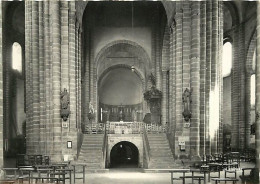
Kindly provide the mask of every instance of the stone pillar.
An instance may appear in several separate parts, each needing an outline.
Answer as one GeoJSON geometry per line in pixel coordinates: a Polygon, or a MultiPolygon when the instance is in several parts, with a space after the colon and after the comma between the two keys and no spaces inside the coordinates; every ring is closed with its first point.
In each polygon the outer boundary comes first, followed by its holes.
{"type": "Polygon", "coordinates": [[[180,135],[181,137],[182,135],[183,122],[182,113],[182,96],[183,90],[182,92],[183,81],[182,77],[183,77],[182,73],[183,73],[182,69],[183,65],[182,60],[183,55],[182,51],[183,47],[183,38],[182,40],[183,34],[182,15],[182,2],[178,1],[177,3],[176,1],[176,81],[176,108],[176,120],[175,139],[175,155],[178,156],[180,155],[180,150],[178,144],[180,135]]]}
{"type": "Polygon", "coordinates": [[[200,20],[201,24],[200,22],[201,28],[200,26],[201,33],[200,37],[201,39],[200,44],[201,49],[200,54],[200,155],[205,155],[205,144],[206,136],[205,132],[206,110],[205,111],[206,105],[206,100],[205,102],[206,94],[205,95],[206,86],[206,40],[206,1],[202,1],[201,3],[200,20]]]}
{"type": "Polygon", "coordinates": [[[191,24],[192,28],[191,49],[191,80],[192,98],[191,109],[192,115],[191,120],[190,141],[190,151],[191,157],[194,157],[199,156],[200,140],[199,128],[200,126],[200,2],[192,2],[191,11],[192,22],[191,24]]]}
{"type": "Polygon", "coordinates": [[[44,27],[44,38],[43,36],[44,42],[44,62],[45,74],[44,72],[45,80],[44,86],[45,94],[45,101],[46,108],[45,110],[46,114],[45,121],[46,119],[45,138],[45,145],[46,143],[45,150],[46,154],[50,154],[51,146],[47,146],[52,144],[51,143],[51,134],[52,130],[51,126],[52,124],[52,120],[51,111],[52,113],[51,106],[52,99],[51,86],[52,81],[51,78],[51,58],[52,60],[50,49],[50,21],[49,17],[50,11],[49,1],[45,1],[44,4],[44,23],[43,21],[44,27]]]}
{"type": "Polygon", "coordinates": [[[26,89],[26,150],[27,148],[26,152],[29,154],[32,154],[32,144],[31,139],[32,141],[31,134],[31,115],[32,111],[31,106],[32,97],[31,88],[31,71],[32,73],[31,66],[31,20],[31,3],[33,2],[29,1],[26,1],[25,4],[25,62],[26,72],[25,70],[26,77],[26,81],[25,85],[26,89]]]}
{"type": "Polygon", "coordinates": [[[53,129],[54,133],[53,138],[53,160],[57,161],[61,160],[60,154],[61,156],[61,148],[60,150],[61,140],[61,128],[60,105],[61,73],[61,57],[60,52],[61,54],[61,42],[60,38],[61,34],[60,17],[60,12],[59,3],[61,2],[55,1],[51,2],[50,2],[52,13],[51,17],[52,25],[52,38],[53,40],[52,45],[53,43],[52,50],[52,65],[53,69],[52,78],[52,83],[53,109],[53,129]]]}
{"type": "Polygon", "coordinates": [[[211,154],[209,128],[210,102],[211,81],[211,60],[212,54],[211,56],[212,38],[212,3],[208,1],[206,3],[206,41],[207,39],[206,46],[206,80],[205,99],[205,109],[206,113],[205,130],[205,144],[206,146],[205,151],[207,154],[211,154]]]}
{"type": "MultiPolygon", "coordinates": [[[[60,13],[61,19],[60,17],[61,25],[61,86],[60,91],[64,91],[65,88],[70,95],[69,76],[69,50],[69,11],[68,2],[64,1],[61,1],[60,4],[61,5],[60,9],[60,13]]],[[[66,127],[65,127],[61,129],[62,135],[62,145],[66,145],[67,141],[70,141],[69,134],[70,129],[66,127]]],[[[65,122],[62,118],[61,120],[61,123],[70,123],[70,114],[67,120],[65,122]]],[[[65,150],[62,150],[62,155],[67,154],[68,154],[67,150],[63,149],[65,150]]],[[[70,103],[69,106],[70,108],[70,103]]]]}
{"type": "MultiPolygon", "coordinates": [[[[259,172],[260,166],[260,117],[259,119],[260,113],[260,2],[257,2],[257,37],[256,56],[256,102],[255,106],[256,110],[256,135],[255,137],[256,141],[256,167],[258,170],[259,172]]],[[[260,173],[259,174],[260,176],[260,173]]]]}
{"type": "Polygon", "coordinates": [[[220,98],[219,102],[220,107],[219,114],[219,133],[218,148],[218,152],[221,153],[223,152],[223,85],[222,68],[222,64],[223,42],[223,2],[221,1],[219,1],[219,38],[219,65],[218,63],[219,69],[219,85],[220,87],[219,92],[220,98]]]}
{"type": "Polygon", "coordinates": [[[161,122],[163,125],[167,122],[169,123],[168,115],[169,111],[169,100],[170,102],[169,95],[169,74],[170,52],[169,54],[170,48],[170,30],[168,26],[168,25],[165,26],[163,43],[162,54],[162,93],[163,93],[162,98],[162,104],[161,109],[162,115],[161,122]]]}
{"type": "Polygon", "coordinates": [[[45,92],[44,87],[45,83],[45,79],[44,70],[45,72],[44,63],[44,26],[43,28],[44,20],[43,10],[44,6],[42,1],[40,2],[39,3],[39,98],[40,104],[39,102],[40,107],[39,111],[40,117],[39,128],[40,134],[39,153],[47,153],[45,152],[46,138],[46,131],[45,133],[46,127],[46,117],[45,100],[46,102],[45,96],[45,92]]]}
{"type": "Polygon", "coordinates": [[[216,153],[217,151],[217,138],[219,123],[219,87],[217,81],[218,74],[217,73],[217,65],[219,53],[218,52],[218,24],[218,1],[213,1],[212,4],[212,50],[211,71],[211,89],[210,93],[212,94],[210,97],[210,107],[212,107],[210,110],[210,116],[209,114],[210,122],[209,121],[210,130],[209,128],[210,133],[211,145],[211,149],[212,153],[216,153]]]}
{"type": "MultiPolygon", "coordinates": [[[[159,26],[155,26],[155,39],[154,37],[155,41],[155,61],[156,65],[155,63],[156,70],[155,68],[156,72],[156,88],[161,91],[162,85],[162,69],[161,64],[162,66],[161,59],[161,46],[160,42],[161,38],[160,30],[159,26]]],[[[159,24],[160,26],[159,20],[156,20],[156,22],[158,24],[154,24],[157,25],[159,24]]]]}
{"type": "Polygon", "coordinates": [[[240,79],[240,85],[239,89],[241,89],[237,92],[241,93],[239,95],[240,112],[239,113],[239,129],[240,127],[239,134],[239,145],[240,145],[239,149],[244,149],[245,147],[245,137],[246,139],[245,130],[246,130],[245,127],[246,122],[245,121],[245,98],[245,72],[246,64],[245,55],[246,51],[245,46],[245,28],[244,24],[241,24],[239,27],[239,36],[240,34],[239,41],[239,61],[240,73],[239,71],[240,79]]]}
{"type": "Polygon", "coordinates": [[[245,39],[244,28],[245,30],[244,24],[239,24],[241,25],[236,26],[234,32],[234,37],[236,38],[233,43],[234,52],[233,50],[232,79],[232,90],[231,88],[232,96],[231,94],[232,102],[232,140],[231,145],[233,149],[243,149],[245,144],[244,145],[245,137],[245,83],[245,66],[246,68],[245,61],[245,39]]]}
{"type": "MultiPolygon", "coordinates": [[[[3,31],[2,20],[2,0],[0,3],[0,36],[0,94],[3,94],[3,61],[2,38],[3,31]]],[[[3,138],[3,95],[0,95],[0,145],[4,145],[3,138]]],[[[3,167],[3,146],[0,146],[0,169],[4,168],[3,167]]],[[[0,179],[2,179],[1,176],[0,179]]]]}
{"type": "MultiPolygon", "coordinates": [[[[171,49],[170,47],[171,53],[170,67],[169,86],[169,99],[170,97],[169,104],[170,108],[169,115],[171,124],[170,125],[170,131],[173,135],[173,138],[175,138],[176,125],[177,121],[176,110],[176,88],[176,50],[176,22],[173,22],[171,26],[171,49]]],[[[175,147],[172,148],[176,149],[175,147]]],[[[175,143],[175,141],[172,142],[175,143]]]]}
{"type": "Polygon", "coordinates": [[[78,109],[79,107],[78,104],[79,106],[78,101],[79,100],[78,97],[79,97],[78,94],[78,70],[79,72],[78,65],[78,48],[79,50],[78,45],[78,37],[79,23],[77,19],[76,18],[76,23],[75,38],[75,52],[76,56],[74,57],[76,57],[75,70],[75,75],[76,79],[75,77],[76,85],[76,128],[78,128],[78,109]]]}
{"type": "Polygon", "coordinates": [[[79,34],[79,128],[81,131],[82,117],[82,79],[83,81],[82,76],[82,27],[80,27],[79,34]]]}
{"type": "Polygon", "coordinates": [[[70,3],[69,1],[69,9],[70,7],[69,14],[69,79],[70,99],[70,112],[71,110],[70,117],[70,123],[69,127],[70,131],[76,131],[76,87],[76,77],[75,73],[76,59],[76,52],[75,47],[76,49],[75,40],[76,29],[75,26],[75,1],[71,1],[70,3]]]}
{"type": "Polygon", "coordinates": [[[166,113],[167,109],[167,79],[166,81],[167,77],[167,71],[162,71],[162,101],[161,110],[162,114],[161,112],[162,116],[161,122],[164,126],[167,120],[166,119],[167,114],[166,116],[167,112],[166,113]]]}
{"type": "Polygon", "coordinates": [[[90,92],[90,51],[89,53],[90,47],[89,45],[90,41],[89,30],[90,29],[86,28],[87,30],[84,31],[85,35],[84,37],[85,42],[84,47],[85,45],[84,56],[85,56],[84,61],[85,65],[84,82],[84,116],[84,122],[86,126],[89,122],[88,116],[89,110],[90,92]]]}
{"type": "Polygon", "coordinates": [[[39,18],[38,11],[39,2],[33,1],[32,4],[32,76],[32,89],[33,93],[32,97],[33,101],[32,103],[33,111],[33,119],[32,123],[33,128],[32,129],[33,133],[32,134],[34,154],[38,154],[40,150],[39,151],[40,131],[39,132],[40,125],[40,116],[39,91],[39,41],[39,18]]]}
{"type": "Polygon", "coordinates": [[[61,89],[60,89],[62,92],[65,87],[70,93],[69,84],[69,74],[68,76],[69,70],[69,21],[68,23],[69,18],[68,11],[68,2],[64,1],[62,1],[61,4],[61,89]]]}
{"type": "Polygon", "coordinates": [[[245,148],[249,148],[250,144],[250,140],[251,126],[250,127],[251,123],[251,75],[252,75],[250,70],[252,66],[250,64],[247,68],[245,83],[245,96],[246,100],[245,105],[245,124],[246,122],[245,129],[245,148]]]}

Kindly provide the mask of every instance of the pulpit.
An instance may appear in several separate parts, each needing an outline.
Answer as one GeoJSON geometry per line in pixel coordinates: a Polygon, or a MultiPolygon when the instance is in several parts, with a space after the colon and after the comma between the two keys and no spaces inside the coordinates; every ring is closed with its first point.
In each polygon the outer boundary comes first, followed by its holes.
{"type": "Polygon", "coordinates": [[[151,123],[156,124],[161,124],[161,118],[160,120],[161,114],[161,101],[162,95],[161,91],[160,91],[153,85],[150,90],[146,91],[144,94],[144,98],[148,103],[150,107],[151,117],[151,123]]]}

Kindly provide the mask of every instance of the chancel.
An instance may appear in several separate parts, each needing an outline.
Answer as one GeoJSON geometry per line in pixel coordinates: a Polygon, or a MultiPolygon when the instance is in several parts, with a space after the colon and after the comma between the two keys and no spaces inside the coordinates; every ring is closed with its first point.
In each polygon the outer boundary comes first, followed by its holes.
{"type": "MultiPolygon", "coordinates": [[[[190,179],[200,182],[258,182],[260,162],[260,43],[260,2],[256,1],[75,1],[36,1],[27,0],[23,1],[0,1],[0,172],[0,182],[8,179],[6,173],[16,170],[20,173],[30,167],[28,172],[40,172],[39,165],[58,170],[63,177],[56,176],[54,172],[49,175],[65,183],[69,172],[78,171],[77,167],[82,167],[84,171],[102,171],[118,168],[133,168],[151,172],[160,170],[169,173],[168,183],[175,180],[175,172],[184,174],[176,179],[181,182],[190,179]],[[198,169],[208,177],[194,175],[194,168],[198,169]],[[215,178],[214,171],[220,172],[219,179],[215,178]],[[228,177],[235,173],[235,177],[228,177]]],[[[43,181],[54,179],[42,174],[45,178],[33,177],[28,179],[43,181]]],[[[27,176],[21,176],[25,181],[27,176]]],[[[15,182],[20,178],[13,178],[15,182]]]]}

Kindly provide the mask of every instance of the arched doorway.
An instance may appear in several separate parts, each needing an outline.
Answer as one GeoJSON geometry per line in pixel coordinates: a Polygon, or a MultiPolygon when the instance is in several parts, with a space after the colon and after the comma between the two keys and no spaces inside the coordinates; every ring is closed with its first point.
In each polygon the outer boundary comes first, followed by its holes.
{"type": "Polygon", "coordinates": [[[138,167],[139,156],[139,152],[137,147],[134,144],[127,141],[122,141],[113,146],[113,147],[110,154],[110,167],[113,168],[134,168],[138,167]]]}

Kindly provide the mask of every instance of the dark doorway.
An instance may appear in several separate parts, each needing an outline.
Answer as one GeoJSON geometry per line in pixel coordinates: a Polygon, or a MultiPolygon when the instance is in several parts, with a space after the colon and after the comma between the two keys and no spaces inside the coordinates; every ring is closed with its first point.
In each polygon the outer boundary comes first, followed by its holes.
{"type": "Polygon", "coordinates": [[[138,149],[135,145],[131,143],[126,141],[124,141],[117,143],[112,149],[110,155],[110,167],[113,168],[137,168],[138,166],[138,158],[139,154],[138,149]]]}

